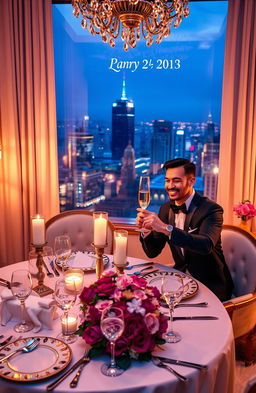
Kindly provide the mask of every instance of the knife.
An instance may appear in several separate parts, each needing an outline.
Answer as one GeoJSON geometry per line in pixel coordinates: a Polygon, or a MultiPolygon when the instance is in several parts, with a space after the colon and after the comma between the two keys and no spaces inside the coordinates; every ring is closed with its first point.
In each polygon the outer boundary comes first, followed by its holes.
{"type": "Polygon", "coordinates": [[[71,388],[75,388],[77,385],[81,374],[85,366],[88,362],[86,359],[87,359],[89,358],[85,358],[85,361],[81,364],[75,376],[71,382],[70,381],[70,386],[71,388]]]}
{"type": "MultiPolygon", "coordinates": [[[[173,321],[180,320],[216,320],[220,318],[213,316],[185,316],[187,317],[183,316],[179,316],[177,317],[173,317],[173,321]]],[[[170,319],[169,316],[168,319],[170,319]]]]}
{"type": "Polygon", "coordinates": [[[51,391],[57,386],[68,376],[78,367],[83,363],[85,364],[89,362],[90,360],[90,358],[86,356],[82,356],[74,365],[61,376],[56,380],[52,383],[50,384],[46,387],[47,391],[51,391]]]}
{"type": "Polygon", "coordinates": [[[195,368],[202,370],[202,369],[206,370],[208,367],[207,365],[203,365],[191,362],[178,360],[174,359],[157,356],[155,356],[163,362],[173,364],[178,365],[195,368]]]}
{"type": "Polygon", "coordinates": [[[56,268],[52,259],[49,263],[52,269],[56,276],[60,276],[60,274],[56,268]]]}

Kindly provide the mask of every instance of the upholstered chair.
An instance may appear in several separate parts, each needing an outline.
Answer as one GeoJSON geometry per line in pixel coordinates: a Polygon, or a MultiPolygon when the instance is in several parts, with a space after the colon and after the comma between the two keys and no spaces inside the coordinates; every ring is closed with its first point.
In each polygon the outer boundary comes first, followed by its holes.
{"type": "MultiPolygon", "coordinates": [[[[50,219],[46,223],[46,240],[49,246],[54,247],[54,240],[56,236],[67,234],[71,238],[72,251],[92,251],[94,250],[92,246],[93,238],[93,213],[89,211],[83,210],[73,210],[60,213],[50,219]]],[[[108,244],[104,251],[107,255],[113,253],[113,236],[114,226],[110,220],[108,220],[107,239],[108,244]]]]}
{"type": "Polygon", "coordinates": [[[223,304],[231,318],[233,327],[236,346],[236,356],[238,360],[242,360],[248,363],[256,362],[256,331],[255,327],[256,323],[256,240],[254,235],[238,227],[230,225],[223,225],[222,234],[222,244],[225,257],[233,279],[234,285],[233,295],[231,299],[223,304]]]}

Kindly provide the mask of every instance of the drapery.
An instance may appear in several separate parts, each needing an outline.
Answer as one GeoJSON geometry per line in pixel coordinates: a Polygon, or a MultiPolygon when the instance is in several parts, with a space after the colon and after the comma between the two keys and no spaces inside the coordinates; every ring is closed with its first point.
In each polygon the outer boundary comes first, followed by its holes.
{"type": "Polygon", "coordinates": [[[31,216],[39,213],[47,219],[59,212],[57,148],[56,115],[52,27],[51,0],[0,0],[0,46],[1,50],[0,63],[0,147],[1,151],[0,164],[0,266],[26,259],[31,239],[31,216]]]}
{"type": "MultiPolygon", "coordinates": [[[[224,222],[230,224],[238,224],[239,220],[233,212],[233,205],[247,199],[256,206],[256,0],[230,0],[229,3],[226,38],[223,82],[221,128],[219,170],[219,180],[217,201],[224,207],[224,222]]],[[[252,230],[256,232],[256,218],[249,221],[252,230]]]]}

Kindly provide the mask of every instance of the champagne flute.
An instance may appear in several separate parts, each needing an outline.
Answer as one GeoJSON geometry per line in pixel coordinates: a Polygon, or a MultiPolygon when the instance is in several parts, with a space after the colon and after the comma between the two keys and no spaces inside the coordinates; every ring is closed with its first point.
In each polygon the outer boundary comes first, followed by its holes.
{"type": "Polygon", "coordinates": [[[116,307],[111,307],[106,309],[102,312],[101,321],[101,328],[102,332],[106,338],[110,341],[111,351],[111,360],[110,364],[104,363],[101,368],[101,371],[104,375],[114,377],[118,376],[122,374],[124,370],[117,367],[115,360],[115,342],[122,334],[124,330],[124,319],[123,312],[120,308],[116,307]]]}
{"type": "Polygon", "coordinates": [[[67,261],[71,254],[71,241],[69,236],[67,235],[63,235],[55,237],[54,248],[55,255],[57,260],[61,266],[62,267],[62,271],[66,270],[67,266],[67,261]]]}
{"type": "Polygon", "coordinates": [[[29,322],[26,322],[25,317],[25,300],[30,294],[32,290],[32,279],[30,274],[28,270],[23,269],[19,270],[15,270],[12,274],[11,281],[11,290],[13,294],[21,303],[22,319],[21,323],[18,323],[14,328],[15,332],[24,333],[29,331],[33,329],[33,324],[29,322]]]}
{"type": "MultiPolygon", "coordinates": [[[[148,206],[150,202],[150,177],[148,176],[141,176],[139,182],[138,198],[138,202],[140,206],[142,209],[146,209],[148,206]]],[[[140,229],[135,229],[138,231],[143,233],[144,232],[148,230],[144,228],[138,228],[140,229]]]]}
{"type": "MultiPolygon", "coordinates": [[[[65,321],[68,326],[69,318],[69,311],[76,301],[76,297],[75,284],[74,286],[74,290],[71,290],[73,291],[67,289],[65,281],[62,279],[60,279],[56,281],[55,287],[55,291],[53,295],[57,305],[60,309],[64,311],[64,317],[62,318],[62,322],[65,321]]],[[[65,331],[65,332],[60,333],[57,337],[69,344],[74,343],[77,339],[77,335],[73,334],[74,332],[70,331],[70,330],[67,325],[65,331]]]]}
{"type": "Polygon", "coordinates": [[[168,275],[163,276],[161,283],[161,290],[162,296],[166,302],[169,307],[170,315],[170,330],[164,335],[164,339],[169,343],[175,343],[180,341],[181,337],[179,333],[173,331],[173,318],[174,306],[177,305],[182,298],[184,291],[184,285],[183,280],[181,275],[177,274],[170,275],[166,274],[168,275]]]}

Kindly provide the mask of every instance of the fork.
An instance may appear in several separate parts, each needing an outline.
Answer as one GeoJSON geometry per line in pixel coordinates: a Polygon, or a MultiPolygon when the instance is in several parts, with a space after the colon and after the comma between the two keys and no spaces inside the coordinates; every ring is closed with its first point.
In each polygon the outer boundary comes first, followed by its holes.
{"type": "Polygon", "coordinates": [[[189,379],[184,376],[180,374],[172,368],[173,367],[168,366],[161,361],[156,357],[152,357],[152,360],[154,364],[158,367],[163,368],[175,375],[177,378],[183,382],[185,382],[189,379]]]}
{"type": "Polygon", "coordinates": [[[150,266],[148,267],[147,267],[137,271],[131,273],[131,275],[137,275],[140,276],[138,275],[143,274],[143,272],[149,270],[153,268],[154,267],[150,266]]]}
{"type": "Polygon", "coordinates": [[[46,270],[47,276],[52,277],[54,277],[54,274],[51,272],[50,271],[45,261],[43,259],[43,264],[46,270]]]}
{"type": "Polygon", "coordinates": [[[128,270],[130,270],[134,268],[135,267],[146,266],[155,264],[152,262],[147,262],[145,263],[138,264],[127,266],[123,269],[128,270]]]}
{"type": "Polygon", "coordinates": [[[37,347],[40,342],[40,339],[36,339],[34,338],[30,340],[26,343],[26,345],[21,348],[14,351],[10,353],[4,357],[0,359],[0,363],[4,362],[6,360],[18,352],[27,353],[31,352],[33,350],[37,347]]]}

